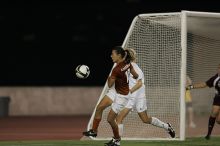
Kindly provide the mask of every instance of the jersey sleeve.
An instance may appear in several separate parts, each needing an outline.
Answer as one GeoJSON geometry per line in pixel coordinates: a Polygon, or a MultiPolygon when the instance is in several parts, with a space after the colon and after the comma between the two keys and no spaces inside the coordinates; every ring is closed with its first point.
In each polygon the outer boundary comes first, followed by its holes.
{"type": "Polygon", "coordinates": [[[217,76],[217,74],[215,75],[208,80],[206,81],[206,85],[211,88],[212,86],[213,88],[213,85],[214,81],[217,76]]]}

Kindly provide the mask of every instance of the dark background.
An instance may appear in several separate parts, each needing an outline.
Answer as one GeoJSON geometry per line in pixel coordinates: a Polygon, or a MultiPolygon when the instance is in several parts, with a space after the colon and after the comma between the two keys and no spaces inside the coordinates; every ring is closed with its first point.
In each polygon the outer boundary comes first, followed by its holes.
{"type": "Polygon", "coordinates": [[[141,13],[172,12],[178,12],[182,10],[207,11],[214,12],[220,12],[220,6],[217,1],[213,0],[206,1],[200,0],[183,1],[181,0],[120,0],[98,1],[92,0],[88,1],[82,0],[61,0],[47,1],[32,0],[28,1],[19,1],[15,2],[8,1],[0,4],[0,36],[1,40],[0,45],[0,85],[3,86],[89,86],[103,86],[112,67],[112,63],[110,57],[111,47],[122,44],[132,20],[137,15],[141,13]],[[90,67],[91,73],[88,79],[83,80],[75,78],[75,67],[80,64],[85,64],[90,67]]]}

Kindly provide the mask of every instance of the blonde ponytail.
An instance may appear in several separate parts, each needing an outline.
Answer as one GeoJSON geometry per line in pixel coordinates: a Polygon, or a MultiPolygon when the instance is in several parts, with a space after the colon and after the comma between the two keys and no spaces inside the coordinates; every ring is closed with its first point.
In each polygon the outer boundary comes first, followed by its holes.
{"type": "Polygon", "coordinates": [[[136,60],[136,51],[135,50],[130,48],[126,48],[125,51],[128,51],[130,55],[130,58],[131,62],[135,62],[136,60]]]}

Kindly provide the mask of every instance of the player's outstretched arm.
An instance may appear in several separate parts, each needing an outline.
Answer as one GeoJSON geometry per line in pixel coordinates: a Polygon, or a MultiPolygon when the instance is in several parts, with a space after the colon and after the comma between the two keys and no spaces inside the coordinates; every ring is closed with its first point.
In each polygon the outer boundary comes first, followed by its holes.
{"type": "Polygon", "coordinates": [[[186,88],[187,90],[194,89],[203,88],[207,87],[207,84],[204,82],[200,82],[202,83],[196,83],[192,85],[187,86],[186,88]]]}

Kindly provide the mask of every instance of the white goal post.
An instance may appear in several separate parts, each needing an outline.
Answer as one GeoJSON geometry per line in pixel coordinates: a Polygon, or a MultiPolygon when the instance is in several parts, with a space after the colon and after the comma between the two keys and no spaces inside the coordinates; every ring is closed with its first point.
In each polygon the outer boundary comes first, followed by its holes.
{"type": "MultiPolygon", "coordinates": [[[[121,139],[130,140],[185,140],[185,85],[186,75],[189,75],[193,82],[202,81],[206,81],[214,73],[219,63],[220,49],[220,13],[181,11],[182,12],[168,13],[140,14],[134,18],[122,46],[125,48],[134,48],[137,53],[137,63],[143,71],[145,76],[146,94],[148,110],[149,115],[157,117],[163,121],[170,122],[176,131],[176,138],[174,139],[169,138],[169,135],[162,129],[142,123],[135,111],[129,114],[124,121],[124,137],[121,139]]],[[[103,140],[110,139],[113,135],[110,126],[106,120],[110,107],[103,112],[103,116],[98,131],[98,136],[93,140],[103,140]]],[[[199,98],[206,98],[212,94],[209,88],[199,92],[193,91],[193,96],[199,96],[199,98]]],[[[98,101],[97,105],[105,95],[108,88],[106,83],[98,101]]],[[[87,126],[87,130],[91,129],[95,112],[95,108],[87,126]]]]}

